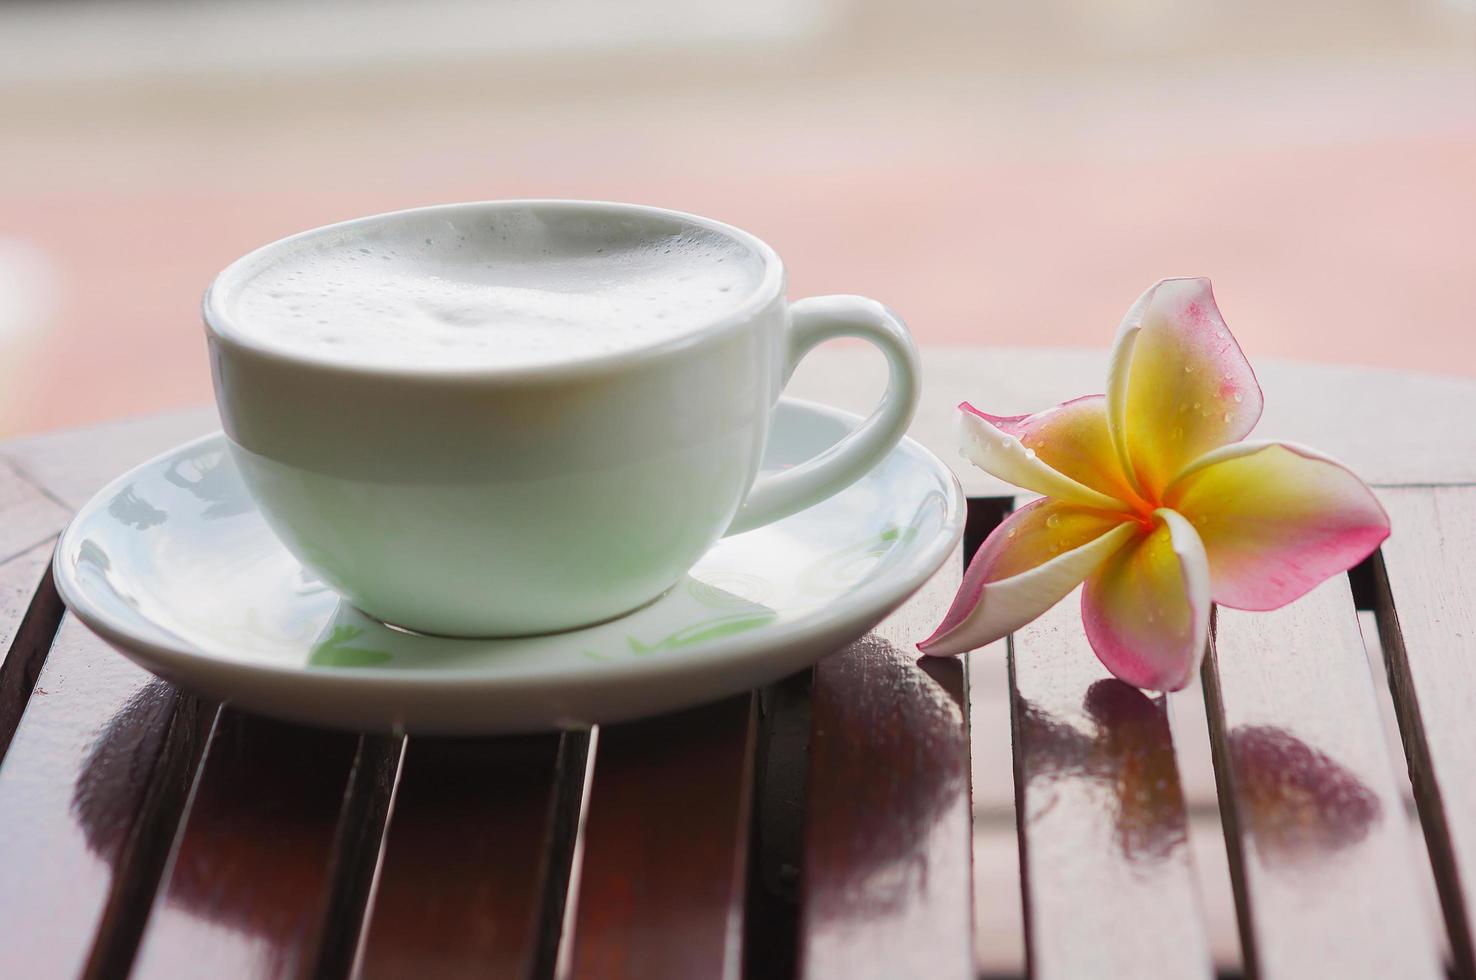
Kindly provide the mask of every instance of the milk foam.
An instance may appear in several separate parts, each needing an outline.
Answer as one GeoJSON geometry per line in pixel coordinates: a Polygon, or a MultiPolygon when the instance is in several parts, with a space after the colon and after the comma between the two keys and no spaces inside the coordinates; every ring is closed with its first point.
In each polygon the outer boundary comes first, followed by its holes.
{"type": "Polygon", "coordinates": [[[764,277],[764,260],[741,242],[699,226],[639,216],[529,209],[440,216],[431,211],[392,217],[357,228],[322,230],[269,251],[235,288],[229,307],[233,331],[269,348],[360,365],[449,367],[528,366],[565,362],[653,345],[713,322],[748,299],[764,277]]]}

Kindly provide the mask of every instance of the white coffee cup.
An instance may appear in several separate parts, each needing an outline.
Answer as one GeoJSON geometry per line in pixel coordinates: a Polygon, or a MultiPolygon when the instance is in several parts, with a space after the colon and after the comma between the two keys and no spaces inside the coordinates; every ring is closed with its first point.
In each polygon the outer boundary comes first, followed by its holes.
{"type": "Polygon", "coordinates": [[[918,355],[903,322],[879,302],[855,296],[826,296],[787,302],[785,269],[772,248],[741,230],[681,212],[614,203],[531,200],[448,205],[367,217],[302,233],[256,250],[221,272],[205,295],[204,316],[219,412],[238,468],[271,527],[302,564],[363,612],[400,627],[443,635],[498,636],[551,632],[599,622],[639,607],[670,589],[717,540],[794,514],[841,490],[878,462],[902,438],[918,399],[918,355]],[[640,348],[538,365],[461,366],[369,365],[265,345],[240,318],[231,301],[255,270],[306,239],[350,243],[366,233],[411,232],[439,221],[494,219],[502,215],[547,222],[596,219],[649,224],[654,230],[700,229],[747,248],[761,263],[760,281],[752,293],[719,316],[640,348]],[[837,337],[860,337],[881,349],[890,368],[888,388],[873,415],[837,445],[809,460],[756,481],[773,407],[798,361],[820,342],[837,337]]]}

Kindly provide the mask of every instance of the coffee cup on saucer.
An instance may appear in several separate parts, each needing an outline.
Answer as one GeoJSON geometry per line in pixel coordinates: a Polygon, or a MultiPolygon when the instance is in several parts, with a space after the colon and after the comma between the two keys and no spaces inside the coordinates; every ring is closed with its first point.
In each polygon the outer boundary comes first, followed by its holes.
{"type": "Polygon", "coordinates": [[[646,206],[532,199],[437,206],[368,217],[303,232],[251,252],[221,272],[205,295],[204,314],[217,400],[231,455],[272,530],[299,561],[357,608],[383,622],[418,632],[459,636],[506,636],[561,631],[620,616],[669,590],[717,540],[798,513],[854,482],[897,444],[911,419],[918,396],[918,355],[903,323],[881,303],[853,295],[787,300],[785,268],[772,248],[746,232],[705,218],[646,206]],[[872,416],[830,448],[782,472],[757,477],[773,408],[797,362],[817,344],[836,337],[857,337],[878,346],[890,366],[888,386],[872,416]]]}

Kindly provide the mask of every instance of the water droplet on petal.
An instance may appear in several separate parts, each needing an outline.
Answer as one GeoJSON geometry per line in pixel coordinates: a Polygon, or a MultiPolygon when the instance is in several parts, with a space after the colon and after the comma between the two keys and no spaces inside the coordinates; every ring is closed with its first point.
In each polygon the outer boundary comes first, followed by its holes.
{"type": "Polygon", "coordinates": [[[1060,517],[1056,514],[1052,514],[1047,519],[1046,523],[1047,527],[1054,528],[1058,527],[1060,523],[1060,517]]]}
{"type": "Polygon", "coordinates": [[[1030,448],[1025,448],[1025,456],[1031,459],[1035,458],[1037,454],[1035,450],[1030,448]]]}
{"type": "Polygon", "coordinates": [[[1227,412],[1223,414],[1223,421],[1226,423],[1230,423],[1233,417],[1231,413],[1227,412]]]}
{"type": "Polygon", "coordinates": [[[1013,538],[1017,536],[1018,530],[1017,528],[1010,528],[1007,533],[1007,538],[1013,538]]]}
{"type": "Polygon", "coordinates": [[[1235,392],[1233,397],[1235,402],[1240,403],[1244,401],[1243,396],[1239,391],[1235,392]]]}
{"type": "Polygon", "coordinates": [[[1188,374],[1192,374],[1194,372],[1194,368],[1192,365],[1186,364],[1183,368],[1184,373],[1188,374]]]}

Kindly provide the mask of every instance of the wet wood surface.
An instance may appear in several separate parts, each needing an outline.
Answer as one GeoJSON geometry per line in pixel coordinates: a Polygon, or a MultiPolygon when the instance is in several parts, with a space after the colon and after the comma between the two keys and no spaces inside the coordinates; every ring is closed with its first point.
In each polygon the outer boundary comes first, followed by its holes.
{"type": "Polygon", "coordinates": [[[360,742],[356,735],[305,728],[223,709],[217,717],[137,955],[132,976],[166,978],[190,975],[206,962],[222,977],[303,977],[313,975],[322,957],[335,885],[333,854],[360,742]]]}
{"type": "Polygon", "coordinates": [[[367,978],[436,977],[537,977],[552,973],[584,770],[588,735],[579,733],[495,739],[410,738],[407,742],[356,975],[367,978]]]}
{"type": "Polygon", "coordinates": [[[961,578],[962,554],[957,551],[924,589],[863,639],[816,665],[811,696],[810,759],[801,897],[798,976],[806,978],[882,978],[912,976],[965,980],[973,975],[970,921],[971,824],[963,665],[959,658],[923,658],[914,647],[942,618],[961,578]]]}
{"type": "Polygon", "coordinates": [[[1163,696],[1150,696],[1111,677],[1097,660],[1081,628],[1078,591],[1013,637],[1011,648],[1014,748],[1028,961],[1033,978],[1205,978],[1212,974],[1203,916],[1187,838],[1187,815],[1163,696]]]}
{"type": "MultiPolygon", "coordinates": [[[[215,426],[210,409],[19,440],[0,446],[0,977],[137,976],[325,976],[358,975],[552,975],[556,957],[572,977],[971,976],[968,700],[959,661],[919,665],[910,644],[931,628],[957,581],[958,562],[871,637],[763,696],[775,713],[758,716],[756,695],[596,733],[591,785],[583,788],[582,736],[464,742],[346,737],[223,712],[143,673],[64,614],[46,573],[52,540],[72,509],[129,466],[215,426]],[[582,852],[574,845],[584,789],[582,852]]],[[[1458,976],[1475,977],[1476,785],[1468,759],[1476,738],[1476,486],[1411,486],[1383,493],[1396,525],[1372,589],[1428,850],[1395,847],[1400,772],[1369,713],[1375,678],[1361,675],[1344,592],[1271,615],[1223,619],[1211,694],[1250,963],[1262,975],[1429,976],[1436,948],[1405,887],[1416,863],[1432,862],[1458,976]]],[[[1010,708],[1021,884],[978,899],[1022,904],[1030,972],[1034,977],[1202,977],[1211,971],[1165,701],[1112,682],[1084,643],[1074,597],[1012,639],[1010,708]]],[[[1374,483],[1476,482],[1476,385],[1465,381],[1270,364],[1262,374],[1272,404],[1260,434],[1296,438],[1343,456],[1374,483]],[[1413,413],[1450,421],[1410,431],[1402,420],[1413,413]]],[[[925,351],[929,390],[913,434],[953,461],[952,402],[966,396],[995,411],[1031,410],[1101,385],[1098,354],[925,351]]],[[[868,408],[866,355],[843,351],[806,360],[791,394],[868,408]]],[[[959,466],[970,491],[994,495],[1006,489],[959,466]]]]}
{"type": "Polygon", "coordinates": [[[142,893],[144,909],[188,785],[194,721],[178,712],[182,699],[173,688],[114,653],[70,616],[64,619],[0,769],[0,977],[64,977],[100,971],[131,951],[137,908],[131,904],[142,893]]]}
{"type": "Polygon", "coordinates": [[[1476,599],[1476,487],[1422,488],[1388,490],[1380,494],[1393,520],[1394,534],[1382,549],[1382,562],[1376,564],[1375,601],[1414,789],[1431,854],[1455,961],[1464,976],[1476,978],[1476,784],[1476,599]]]}
{"type": "Polygon", "coordinates": [[[37,591],[29,604],[8,590],[3,611],[7,643],[0,682],[0,734],[13,731],[0,762],[0,968],[0,976],[55,977],[118,973],[130,959],[192,777],[192,765],[199,752],[202,707],[115,653],[76,620],[62,615],[46,573],[51,539],[87,496],[123,469],[173,445],[181,429],[199,431],[209,426],[198,411],[182,423],[176,416],[99,427],[99,432],[40,437],[7,445],[0,477],[6,484],[3,540],[33,545],[0,566],[0,584],[16,590],[29,581],[37,591]],[[43,478],[25,468],[36,461],[43,478]]]}
{"type": "Polygon", "coordinates": [[[756,715],[753,695],[743,695],[709,706],[649,720],[605,727],[600,729],[588,799],[583,860],[574,928],[571,977],[604,980],[623,978],[736,980],[741,976],[756,715]]]}
{"type": "Polygon", "coordinates": [[[1265,980],[1311,976],[1433,978],[1443,975],[1433,942],[1417,942],[1427,924],[1411,863],[1410,840],[1347,576],[1338,575],[1293,604],[1268,614],[1217,609],[1214,644],[1204,672],[1215,759],[1248,971],[1265,980]]]}

